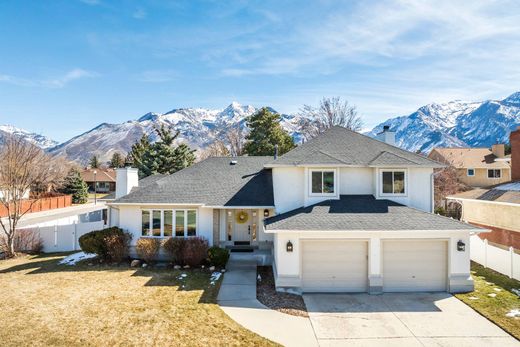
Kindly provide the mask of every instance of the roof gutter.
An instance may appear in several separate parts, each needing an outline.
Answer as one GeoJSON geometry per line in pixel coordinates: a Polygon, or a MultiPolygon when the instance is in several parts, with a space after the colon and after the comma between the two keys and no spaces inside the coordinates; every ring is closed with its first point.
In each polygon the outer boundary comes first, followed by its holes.
{"type": "Polygon", "coordinates": [[[442,230],[438,229],[418,230],[280,230],[278,229],[268,230],[264,228],[264,232],[269,234],[286,233],[350,233],[383,233],[387,234],[398,233],[416,233],[425,232],[429,233],[434,232],[465,232],[476,233],[476,234],[484,232],[484,233],[491,232],[491,230],[477,227],[473,229],[452,229],[442,230]]]}
{"type": "Polygon", "coordinates": [[[461,198],[453,196],[448,196],[445,198],[449,200],[462,201],[466,201],[477,202],[493,204],[501,205],[519,207],[520,209],[520,203],[503,202],[497,201],[482,200],[478,199],[465,198],[461,198]]]}

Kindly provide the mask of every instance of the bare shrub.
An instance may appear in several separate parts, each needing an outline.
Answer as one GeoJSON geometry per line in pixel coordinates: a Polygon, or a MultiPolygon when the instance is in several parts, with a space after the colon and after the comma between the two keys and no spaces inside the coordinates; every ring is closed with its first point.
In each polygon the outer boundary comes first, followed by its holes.
{"type": "Polygon", "coordinates": [[[201,264],[208,256],[208,248],[209,248],[207,240],[201,237],[191,237],[185,240],[184,248],[182,252],[184,263],[191,266],[197,266],[201,264]]]}
{"type": "Polygon", "coordinates": [[[186,239],[182,237],[171,237],[164,240],[162,245],[165,250],[169,256],[171,261],[178,264],[184,264],[183,251],[186,239]]]}
{"type": "MultiPolygon", "coordinates": [[[[20,230],[17,230],[13,240],[13,245],[16,253],[21,253],[36,254],[41,253],[43,247],[43,243],[37,231],[28,229],[24,229],[20,230]]],[[[7,241],[5,237],[0,236],[0,252],[4,253],[9,254],[9,247],[7,241]]]]}
{"type": "Polygon", "coordinates": [[[119,263],[128,258],[129,250],[129,245],[132,237],[130,233],[125,233],[121,235],[116,234],[112,234],[104,237],[104,241],[106,245],[107,256],[111,261],[119,263]]]}
{"type": "Polygon", "coordinates": [[[153,263],[157,258],[161,244],[161,240],[154,238],[140,238],[137,242],[136,246],[136,250],[139,257],[147,263],[153,263]]]}

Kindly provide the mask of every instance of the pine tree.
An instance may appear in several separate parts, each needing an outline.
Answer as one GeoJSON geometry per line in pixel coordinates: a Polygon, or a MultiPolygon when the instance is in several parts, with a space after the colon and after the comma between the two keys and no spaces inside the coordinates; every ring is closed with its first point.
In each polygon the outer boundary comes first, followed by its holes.
{"type": "Polygon", "coordinates": [[[100,166],[99,160],[97,156],[95,155],[93,155],[90,160],[89,165],[92,168],[99,168],[100,166]]]}
{"type": "Polygon", "coordinates": [[[281,155],[287,152],[295,147],[292,137],[280,126],[281,116],[278,114],[273,114],[268,108],[264,107],[261,110],[247,119],[247,124],[250,130],[250,131],[246,138],[246,143],[244,149],[247,154],[251,156],[261,156],[274,155],[275,145],[278,145],[278,154],[281,155]]]}
{"type": "Polygon", "coordinates": [[[175,141],[179,135],[179,130],[174,135],[167,126],[163,125],[155,130],[159,139],[151,145],[147,138],[143,137],[138,143],[134,144],[130,153],[133,162],[133,166],[139,169],[139,174],[141,178],[146,177],[150,175],[159,173],[164,174],[170,174],[192,165],[195,160],[194,150],[190,149],[186,144],[175,145],[175,141]]]}
{"type": "Polygon", "coordinates": [[[116,152],[112,155],[112,157],[109,163],[109,167],[112,168],[120,168],[124,167],[125,163],[125,161],[120,153],[116,152]]]}
{"type": "Polygon", "coordinates": [[[72,202],[76,204],[85,204],[88,200],[88,187],[85,181],[81,177],[80,173],[75,169],[71,169],[66,177],[64,181],[63,186],[60,191],[65,194],[72,194],[72,202]]]}

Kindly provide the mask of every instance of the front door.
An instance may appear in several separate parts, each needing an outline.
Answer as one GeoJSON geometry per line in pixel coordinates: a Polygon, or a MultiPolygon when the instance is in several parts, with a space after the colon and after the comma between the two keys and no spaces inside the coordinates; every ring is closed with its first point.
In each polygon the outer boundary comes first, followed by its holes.
{"type": "Polygon", "coordinates": [[[235,222],[234,237],[233,241],[237,241],[242,242],[246,241],[251,242],[251,212],[248,210],[238,210],[235,214],[235,222]]]}

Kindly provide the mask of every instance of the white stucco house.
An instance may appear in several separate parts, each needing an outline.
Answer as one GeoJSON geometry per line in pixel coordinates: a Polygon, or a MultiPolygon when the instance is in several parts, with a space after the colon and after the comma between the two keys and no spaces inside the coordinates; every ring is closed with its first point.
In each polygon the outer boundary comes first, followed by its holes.
{"type": "Polygon", "coordinates": [[[110,223],[132,233],[135,241],[140,237],[203,236],[212,244],[233,249],[237,247],[265,250],[272,253],[272,264],[277,289],[304,292],[367,292],[372,293],[418,291],[464,292],[474,289],[470,273],[469,234],[487,231],[468,224],[433,214],[433,170],[443,164],[393,146],[391,133],[382,134],[381,141],[338,127],[334,127],[316,138],[279,157],[228,157],[210,158],[169,176],[154,176],[138,181],[136,169],[127,168],[118,170],[116,200],[110,203],[110,223]]]}

